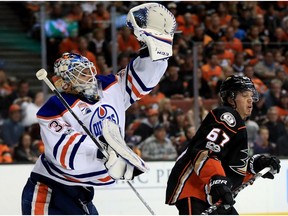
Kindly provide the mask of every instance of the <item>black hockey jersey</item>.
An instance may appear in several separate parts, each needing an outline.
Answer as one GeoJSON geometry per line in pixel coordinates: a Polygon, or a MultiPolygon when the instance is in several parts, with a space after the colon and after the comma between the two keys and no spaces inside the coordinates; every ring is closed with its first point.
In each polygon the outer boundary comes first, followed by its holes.
{"type": "Polygon", "coordinates": [[[166,204],[173,205],[178,200],[188,197],[195,197],[204,201],[208,201],[211,205],[211,197],[207,195],[209,192],[208,184],[211,177],[217,175],[227,176],[231,181],[234,188],[240,185],[244,180],[245,176],[250,177],[252,176],[247,172],[248,152],[247,133],[245,123],[237,111],[230,107],[226,106],[222,106],[215,109],[210,112],[203,121],[199,129],[183,153],[178,158],[172,170],[168,180],[166,194],[166,204]]]}

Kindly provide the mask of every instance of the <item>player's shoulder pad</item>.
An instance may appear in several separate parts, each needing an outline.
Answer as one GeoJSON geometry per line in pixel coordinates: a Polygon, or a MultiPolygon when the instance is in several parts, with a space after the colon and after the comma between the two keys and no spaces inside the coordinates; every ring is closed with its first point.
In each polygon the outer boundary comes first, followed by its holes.
{"type": "Polygon", "coordinates": [[[229,127],[232,128],[236,129],[243,126],[244,124],[244,122],[238,112],[233,109],[232,107],[224,106],[220,106],[213,110],[212,109],[212,113],[218,122],[222,122],[229,127]]]}
{"type": "MultiPolygon", "coordinates": [[[[61,115],[64,111],[68,110],[65,107],[58,98],[58,97],[54,95],[55,96],[50,97],[46,103],[41,107],[37,113],[37,116],[48,118],[55,117],[61,115]]],[[[61,93],[61,94],[66,102],[71,106],[79,99],[74,95],[65,93],[61,93]]]]}
{"type": "Polygon", "coordinates": [[[115,75],[114,74],[110,74],[105,76],[103,75],[97,75],[97,79],[100,80],[100,81],[102,85],[102,89],[104,90],[112,84],[116,82],[117,80],[115,75]]]}

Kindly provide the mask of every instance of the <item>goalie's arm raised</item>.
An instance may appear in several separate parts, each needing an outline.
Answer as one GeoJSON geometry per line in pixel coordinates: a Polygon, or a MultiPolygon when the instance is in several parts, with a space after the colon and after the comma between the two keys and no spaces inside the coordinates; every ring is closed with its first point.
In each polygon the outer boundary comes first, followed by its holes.
{"type": "Polygon", "coordinates": [[[121,91],[124,96],[125,109],[128,109],[133,103],[149,93],[159,82],[162,77],[166,71],[168,64],[167,60],[161,60],[153,62],[149,57],[138,57],[133,60],[127,65],[126,69],[118,73],[118,81],[121,87],[121,91]]]}

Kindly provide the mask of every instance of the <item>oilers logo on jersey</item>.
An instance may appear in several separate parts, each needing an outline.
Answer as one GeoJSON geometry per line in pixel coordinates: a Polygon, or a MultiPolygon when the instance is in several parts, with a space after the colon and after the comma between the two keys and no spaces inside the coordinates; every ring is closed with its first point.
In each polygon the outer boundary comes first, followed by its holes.
{"type": "Polygon", "coordinates": [[[96,137],[102,135],[102,122],[104,119],[108,119],[112,121],[117,124],[119,124],[119,118],[117,113],[115,109],[110,105],[107,104],[103,104],[97,108],[94,113],[91,119],[90,124],[90,130],[96,137]]]}

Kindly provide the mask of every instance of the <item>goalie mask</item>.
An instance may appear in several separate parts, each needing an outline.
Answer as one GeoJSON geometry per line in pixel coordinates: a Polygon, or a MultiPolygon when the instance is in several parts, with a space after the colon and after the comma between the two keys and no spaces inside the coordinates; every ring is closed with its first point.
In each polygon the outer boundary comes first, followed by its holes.
{"type": "Polygon", "coordinates": [[[225,79],[220,88],[220,96],[224,105],[232,106],[228,103],[228,99],[229,97],[233,100],[235,100],[237,93],[240,93],[246,91],[251,91],[253,94],[252,99],[253,97],[253,102],[258,102],[259,100],[259,95],[255,88],[255,87],[251,79],[245,76],[231,75],[233,76],[229,76],[225,79]]]}
{"type": "Polygon", "coordinates": [[[65,92],[75,94],[77,94],[86,98],[89,100],[99,100],[102,96],[102,91],[101,84],[96,78],[97,71],[95,67],[92,62],[90,62],[87,58],[77,54],[73,53],[64,53],[61,58],[57,59],[54,64],[54,72],[56,76],[53,79],[55,87],[61,92],[65,92]]]}

